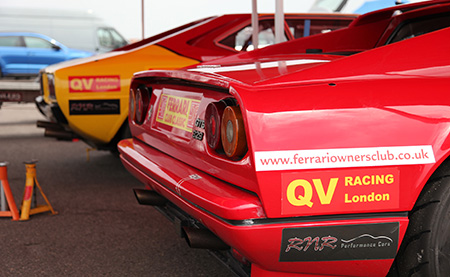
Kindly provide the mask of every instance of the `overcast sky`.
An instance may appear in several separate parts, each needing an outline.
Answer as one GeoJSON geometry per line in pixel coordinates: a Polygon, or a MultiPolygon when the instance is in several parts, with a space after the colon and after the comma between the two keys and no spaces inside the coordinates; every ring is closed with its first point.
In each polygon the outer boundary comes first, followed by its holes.
{"type": "MultiPolygon", "coordinates": [[[[144,7],[145,37],[151,36],[192,21],[209,16],[231,13],[251,13],[252,7],[252,0],[144,0],[144,7]]],[[[65,9],[89,11],[100,17],[113,26],[127,39],[142,39],[142,25],[141,14],[142,0],[0,0],[0,9],[7,7],[43,8],[48,9],[65,9]]],[[[295,13],[308,12],[316,0],[284,0],[284,13],[295,13]]],[[[394,4],[396,0],[348,0],[343,12],[355,12],[364,3],[371,5],[375,2],[381,2],[394,4]]],[[[257,0],[258,10],[259,13],[275,13],[275,0],[257,0]]],[[[405,0],[402,2],[414,2],[419,0],[405,0]]]]}
{"type": "MultiPolygon", "coordinates": [[[[251,13],[251,0],[144,0],[145,26],[145,37],[150,36],[175,27],[207,16],[231,13],[251,13]]],[[[102,18],[108,23],[112,25],[128,39],[140,39],[142,34],[141,11],[141,0],[33,0],[0,0],[0,9],[7,6],[18,7],[37,8],[60,9],[92,10],[94,14],[102,18]]],[[[304,12],[308,11],[314,0],[284,0],[284,8],[285,12],[304,12]]],[[[258,12],[265,13],[275,11],[275,0],[258,0],[258,12]]]]}

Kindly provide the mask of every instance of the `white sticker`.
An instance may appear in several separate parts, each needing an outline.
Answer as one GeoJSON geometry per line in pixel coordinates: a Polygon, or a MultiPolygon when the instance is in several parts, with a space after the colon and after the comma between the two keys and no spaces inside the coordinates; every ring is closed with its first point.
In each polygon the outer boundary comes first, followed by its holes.
{"type": "Polygon", "coordinates": [[[261,151],[255,152],[256,171],[268,171],[309,169],[332,168],[365,167],[378,166],[401,165],[426,164],[436,163],[432,146],[428,145],[422,146],[408,146],[386,147],[356,148],[327,149],[307,150],[269,151],[261,151]]]}

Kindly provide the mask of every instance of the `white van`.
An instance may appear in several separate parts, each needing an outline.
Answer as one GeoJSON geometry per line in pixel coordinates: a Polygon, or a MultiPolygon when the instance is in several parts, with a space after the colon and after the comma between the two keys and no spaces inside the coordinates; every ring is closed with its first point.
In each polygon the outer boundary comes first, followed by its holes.
{"type": "Polygon", "coordinates": [[[106,52],[123,46],[129,43],[113,27],[106,24],[98,17],[85,11],[37,9],[32,9],[9,7],[2,7],[0,10],[0,31],[22,31],[40,33],[51,37],[65,45],[71,48],[88,51],[96,53],[106,52]]]}

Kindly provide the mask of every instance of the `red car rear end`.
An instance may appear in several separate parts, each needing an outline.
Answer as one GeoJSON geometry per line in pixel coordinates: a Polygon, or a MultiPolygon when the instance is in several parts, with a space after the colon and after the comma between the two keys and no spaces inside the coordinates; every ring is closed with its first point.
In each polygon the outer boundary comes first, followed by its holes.
{"type": "Polygon", "coordinates": [[[149,71],[136,74],[131,85],[130,124],[133,138],[119,142],[122,161],[126,168],[147,186],[134,191],[140,203],[153,205],[171,219],[192,247],[212,249],[239,275],[266,276],[374,276],[420,274],[424,276],[442,276],[450,271],[449,238],[450,181],[448,175],[450,101],[446,92],[449,86],[450,4],[446,1],[431,1],[387,9],[361,16],[347,28],[213,61],[180,71],[149,71]]]}

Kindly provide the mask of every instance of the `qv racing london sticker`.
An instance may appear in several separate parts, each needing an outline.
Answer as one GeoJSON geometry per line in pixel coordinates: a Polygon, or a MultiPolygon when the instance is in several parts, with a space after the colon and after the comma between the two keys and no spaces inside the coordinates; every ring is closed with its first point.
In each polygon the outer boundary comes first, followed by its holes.
{"type": "Polygon", "coordinates": [[[358,211],[371,211],[392,210],[399,207],[400,197],[399,192],[400,176],[399,169],[395,167],[378,167],[376,168],[369,168],[347,169],[320,171],[290,172],[281,174],[281,211],[283,215],[289,215],[308,214],[313,215],[318,214],[339,212],[342,213],[358,211]]]}
{"type": "Polygon", "coordinates": [[[280,254],[280,262],[328,261],[360,260],[391,259],[395,258],[397,250],[399,237],[399,222],[393,222],[391,223],[368,224],[352,225],[330,226],[302,228],[291,228],[283,229],[282,234],[282,240],[280,254]]]}
{"type": "Polygon", "coordinates": [[[86,92],[109,92],[120,91],[120,75],[109,75],[105,76],[69,76],[69,93],[86,92]]]}

